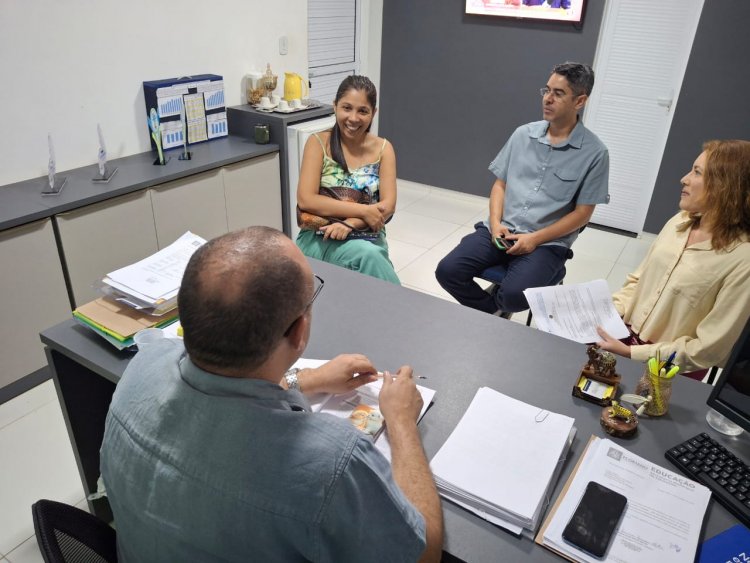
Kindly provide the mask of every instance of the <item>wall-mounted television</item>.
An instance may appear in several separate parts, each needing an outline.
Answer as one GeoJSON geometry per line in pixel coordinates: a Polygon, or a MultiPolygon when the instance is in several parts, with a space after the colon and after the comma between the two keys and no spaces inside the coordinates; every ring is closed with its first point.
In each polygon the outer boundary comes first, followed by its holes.
{"type": "Polygon", "coordinates": [[[582,17],[584,0],[466,0],[466,14],[471,14],[517,18],[540,19],[573,22],[580,22],[582,17]]]}

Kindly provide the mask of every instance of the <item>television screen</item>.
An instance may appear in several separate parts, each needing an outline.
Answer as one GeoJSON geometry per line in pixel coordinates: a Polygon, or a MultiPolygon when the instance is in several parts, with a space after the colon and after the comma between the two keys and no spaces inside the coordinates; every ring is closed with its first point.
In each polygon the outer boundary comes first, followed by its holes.
{"type": "Polygon", "coordinates": [[[466,13],[482,15],[553,20],[575,22],[581,22],[584,0],[466,0],[466,13]]]}

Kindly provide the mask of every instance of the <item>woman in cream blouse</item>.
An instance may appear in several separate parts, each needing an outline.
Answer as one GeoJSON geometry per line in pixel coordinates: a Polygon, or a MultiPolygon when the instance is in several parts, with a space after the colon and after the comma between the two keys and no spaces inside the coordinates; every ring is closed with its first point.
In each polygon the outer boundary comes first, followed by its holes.
{"type": "Polygon", "coordinates": [[[613,297],[615,306],[631,331],[631,338],[620,342],[599,328],[601,348],[642,362],[658,353],[665,359],[675,352],[674,363],[679,365],[684,375],[701,380],[709,367],[724,365],[750,314],[750,142],[741,139],[706,142],[691,171],[681,179],[680,212],[667,222],[636,271],[628,275],[625,284],[613,297]]]}

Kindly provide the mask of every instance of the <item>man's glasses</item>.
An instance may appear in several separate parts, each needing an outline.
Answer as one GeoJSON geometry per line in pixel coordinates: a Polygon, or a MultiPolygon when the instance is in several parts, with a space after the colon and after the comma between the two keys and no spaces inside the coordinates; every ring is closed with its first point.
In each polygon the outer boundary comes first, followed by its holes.
{"type": "MultiPolygon", "coordinates": [[[[313,274],[314,291],[311,299],[302,312],[300,316],[303,314],[311,307],[321,291],[325,283],[323,279],[319,276],[317,274],[313,274]]],[[[293,326],[296,322],[299,317],[297,317],[291,324],[284,333],[284,336],[288,336],[293,326]]]]}
{"type": "MultiPolygon", "coordinates": [[[[545,86],[545,87],[540,88],[539,92],[543,98],[549,94],[552,94],[553,97],[558,100],[563,99],[567,94],[565,91],[558,89],[551,90],[551,89],[545,86]]],[[[574,93],[573,95],[575,98],[576,96],[574,93]]]]}
{"type": "Polygon", "coordinates": [[[316,274],[313,274],[314,280],[314,286],[317,285],[314,290],[313,295],[310,301],[306,307],[305,310],[310,307],[311,307],[314,302],[321,291],[325,283],[323,279],[316,274]]]}

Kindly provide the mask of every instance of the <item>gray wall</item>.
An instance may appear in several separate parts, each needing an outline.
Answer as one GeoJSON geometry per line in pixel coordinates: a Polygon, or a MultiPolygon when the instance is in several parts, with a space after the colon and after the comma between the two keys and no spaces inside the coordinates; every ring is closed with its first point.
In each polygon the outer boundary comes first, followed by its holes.
{"type": "Polygon", "coordinates": [[[748,89],[748,53],[750,49],[750,3],[746,0],[706,0],[703,9],[689,61],[646,220],[644,231],[657,233],[668,219],[678,210],[680,179],[691,167],[694,160],[701,152],[701,145],[705,140],[737,138],[750,139],[750,93],[748,89]]]}
{"type": "Polygon", "coordinates": [[[379,134],[391,140],[396,150],[399,178],[478,195],[487,195],[494,179],[487,167],[514,129],[524,123],[541,119],[541,98],[537,90],[546,83],[552,65],[569,60],[593,63],[604,4],[601,0],[588,0],[582,25],[575,24],[464,15],[465,0],[384,0],[379,127],[379,134]]]}

